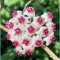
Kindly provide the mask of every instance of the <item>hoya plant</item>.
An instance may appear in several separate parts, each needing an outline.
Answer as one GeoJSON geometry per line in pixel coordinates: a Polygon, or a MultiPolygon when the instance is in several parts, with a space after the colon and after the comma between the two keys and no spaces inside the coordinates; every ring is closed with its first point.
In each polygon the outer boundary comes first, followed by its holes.
{"type": "Polygon", "coordinates": [[[44,49],[50,56],[51,58],[55,60],[59,60],[57,56],[47,47],[45,46],[47,46],[54,42],[55,40],[54,32],[56,27],[56,24],[52,22],[52,21],[54,17],[52,13],[48,11],[49,12],[45,12],[40,16],[36,16],[35,13],[36,15],[35,10],[32,6],[27,7],[27,5],[32,1],[29,1],[26,5],[24,9],[23,10],[23,11],[18,10],[13,12],[12,13],[12,18],[8,20],[10,21],[6,21],[6,27],[5,27],[1,25],[0,24],[0,28],[6,31],[7,33],[6,37],[7,39],[8,40],[12,42],[13,46],[15,46],[15,50],[18,55],[21,56],[27,54],[28,55],[32,55],[35,49],[35,47],[40,47],[44,49]],[[44,46],[44,41],[46,43],[44,46]]]}

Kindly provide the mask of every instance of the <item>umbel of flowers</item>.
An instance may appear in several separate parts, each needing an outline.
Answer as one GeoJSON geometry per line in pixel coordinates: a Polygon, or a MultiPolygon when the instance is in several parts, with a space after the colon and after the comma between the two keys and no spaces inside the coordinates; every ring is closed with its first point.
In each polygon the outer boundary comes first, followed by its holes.
{"type": "Polygon", "coordinates": [[[9,30],[6,36],[8,41],[9,39],[12,43],[14,47],[15,46],[16,53],[21,56],[21,55],[28,54],[26,55],[31,55],[33,52],[35,48],[36,47],[40,47],[45,41],[47,46],[54,42],[55,38],[54,33],[55,27],[56,29],[56,24],[52,22],[53,16],[51,12],[46,12],[44,13],[40,16],[35,16],[35,12],[33,7],[27,7],[25,11],[24,12],[20,11],[14,11],[12,14],[12,18],[8,21],[6,22],[6,26],[9,30]]]}

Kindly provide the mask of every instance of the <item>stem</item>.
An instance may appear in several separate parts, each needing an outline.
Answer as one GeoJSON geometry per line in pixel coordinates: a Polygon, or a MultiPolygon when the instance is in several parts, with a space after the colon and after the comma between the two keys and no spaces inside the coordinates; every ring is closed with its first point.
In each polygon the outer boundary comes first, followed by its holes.
{"type": "MultiPolygon", "coordinates": [[[[59,59],[48,47],[43,44],[40,46],[40,47],[46,51],[50,57],[54,60],[59,60],[59,59]]],[[[8,32],[8,29],[2,25],[0,23],[0,28],[7,32],[8,32]]]]}
{"type": "Polygon", "coordinates": [[[39,46],[43,49],[44,49],[53,60],[59,60],[59,59],[48,47],[43,44],[41,45],[43,46],[39,46]]]}
{"type": "Polygon", "coordinates": [[[0,23],[0,29],[4,30],[4,31],[8,32],[8,29],[2,25],[0,23]]]}

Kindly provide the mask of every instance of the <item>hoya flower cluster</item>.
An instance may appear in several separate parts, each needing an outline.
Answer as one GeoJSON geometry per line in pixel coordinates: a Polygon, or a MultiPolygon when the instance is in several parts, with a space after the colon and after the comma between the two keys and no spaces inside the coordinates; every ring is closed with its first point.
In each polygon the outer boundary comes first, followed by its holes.
{"type": "Polygon", "coordinates": [[[53,43],[55,39],[54,33],[55,27],[56,29],[56,24],[52,22],[53,16],[51,12],[44,13],[40,16],[35,16],[35,12],[33,7],[27,7],[25,11],[24,12],[20,11],[15,11],[12,13],[12,17],[14,18],[12,18],[8,21],[6,22],[6,26],[9,30],[7,36],[6,34],[7,40],[10,40],[12,42],[13,46],[17,47],[15,49],[17,54],[20,55],[20,56],[25,54],[30,55],[32,54],[36,46],[37,47],[41,46],[45,41],[47,46],[52,43],[53,43]]]}

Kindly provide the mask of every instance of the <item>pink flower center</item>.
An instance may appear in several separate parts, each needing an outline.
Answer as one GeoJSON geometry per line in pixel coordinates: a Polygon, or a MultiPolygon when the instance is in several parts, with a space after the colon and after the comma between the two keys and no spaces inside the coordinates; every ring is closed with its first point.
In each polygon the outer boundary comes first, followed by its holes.
{"type": "Polygon", "coordinates": [[[31,42],[27,39],[24,39],[23,41],[23,45],[24,43],[27,47],[30,43],[31,42]]]}
{"type": "Polygon", "coordinates": [[[16,41],[11,42],[14,44],[12,45],[16,47],[20,44],[16,41]]]}
{"type": "Polygon", "coordinates": [[[10,21],[9,26],[10,29],[13,28],[13,23],[11,22],[10,21]]]}
{"type": "Polygon", "coordinates": [[[50,38],[50,42],[53,43],[55,39],[55,36],[51,36],[50,38]]]}
{"type": "Polygon", "coordinates": [[[29,55],[33,54],[32,53],[32,50],[26,50],[26,54],[29,55]]]}
{"type": "Polygon", "coordinates": [[[10,40],[11,37],[10,34],[7,34],[6,36],[7,40],[10,40]]]}
{"type": "Polygon", "coordinates": [[[44,34],[47,35],[48,35],[49,31],[48,32],[48,28],[45,28],[43,31],[44,34]]]}
{"type": "Polygon", "coordinates": [[[55,30],[56,28],[56,24],[53,23],[51,27],[52,27],[52,30],[55,30]]]}
{"type": "Polygon", "coordinates": [[[28,7],[27,9],[28,13],[33,13],[34,9],[32,7],[28,7]]]}
{"type": "Polygon", "coordinates": [[[16,17],[17,13],[17,11],[15,11],[12,13],[12,17],[16,17]]]}
{"type": "Polygon", "coordinates": [[[29,33],[34,33],[35,32],[35,28],[32,26],[31,26],[27,28],[29,33]]]}
{"type": "Polygon", "coordinates": [[[38,48],[42,43],[42,41],[41,40],[37,40],[35,43],[35,44],[38,48]]]}
{"type": "Polygon", "coordinates": [[[20,51],[18,50],[15,52],[19,55],[22,55],[20,51]]]}
{"type": "Polygon", "coordinates": [[[38,23],[41,24],[44,22],[42,18],[40,17],[38,17],[37,20],[38,23]]]}
{"type": "Polygon", "coordinates": [[[16,34],[21,34],[22,32],[23,31],[19,28],[16,28],[15,31],[16,34]]]}
{"type": "Polygon", "coordinates": [[[19,23],[24,23],[25,22],[25,18],[21,16],[22,17],[18,18],[19,23]]]}
{"type": "Polygon", "coordinates": [[[12,29],[14,25],[12,22],[8,22],[7,20],[6,25],[6,27],[10,29],[12,29]]]}
{"type": "Polygon", "coordinates": [[[48,12],[47,14],[50,19],[52,20],[53,18],[53,16],[51,12],[48,12]]]}

